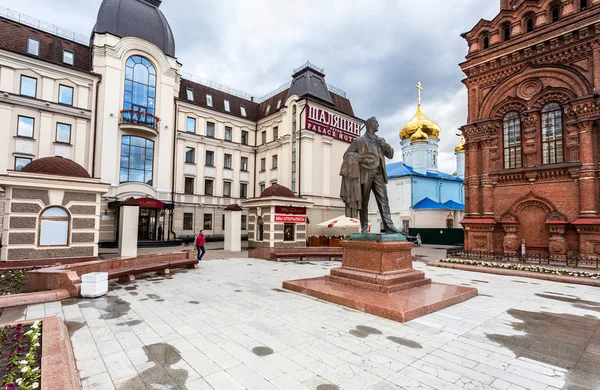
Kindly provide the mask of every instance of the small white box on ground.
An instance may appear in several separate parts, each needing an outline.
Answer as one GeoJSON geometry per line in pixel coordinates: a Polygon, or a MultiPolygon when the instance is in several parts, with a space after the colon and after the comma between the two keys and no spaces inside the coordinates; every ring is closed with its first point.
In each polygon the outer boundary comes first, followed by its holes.
{"type": "Polygon", "coordinates": [[[83,274],[81,278],[82,282],[81,289],[81,295],[84,297],[90,297],[92,298],[101,296],[106,294],[108,290],[108,273],[104,272],[95,272],[93,273],[83,274]]]}

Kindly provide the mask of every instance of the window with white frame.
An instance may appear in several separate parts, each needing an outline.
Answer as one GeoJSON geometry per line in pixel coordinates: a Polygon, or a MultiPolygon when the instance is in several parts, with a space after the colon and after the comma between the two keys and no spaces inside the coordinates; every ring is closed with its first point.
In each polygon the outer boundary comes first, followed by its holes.
{"type": "Polygon", "coordinates": [[[37,94],[37,79],[35,78],[22,75],[21,77],[20,94],[24,96],[27,96],[35,98],[37,94]]]}
{"type": "Polygon", "coordinates": [[[225,126],[225,134],[224,139],[227,141],[232,141],[232,128],[228,126],[225,126]]]}
{"type": "Polygon", "coordinates": [[[63,50],[63,63],[69,65],[74,65],[74,53],[71,51],[67,50],[63,50]]]}
{"type": "Polygon", "coordinates": [[[195,133],[196,129],[196,120],[195,118],[187,117],[186,126],[186,131],[190,133],[195,133]]]}
{"type": "Polygon", "coordinates": [[[226,197],[231,197],[231,182],[227,181],[224,181],[223,184],[223,196],[226,197]]]}
{"type": "Polygon", "coordinates": [[[243,106],[240,106],[241,115],[244,117],[248,116],[247,115],[245,106],[241,105],[243,106]]]}
{"type": "Polygon", "coordinates": [[[40,41],[30,38],[28,38],[27,45],[27,53],[32,55],[39,56],[40,41]]]}
{"type": "Polygon", "coordinates": [[[18,116],[17,132],[17,136],[20,137],[33,138],[34,134],[34,125],[35,121],[34,118],[21,116],[18,116]]]}
{"type": "Polygon", "coordinates": [[[59,85],[59,92],[58,101],[59,103],[69,105],[73,105],[73,101],[74,89],[73,87],[63,85],[59,85]]]}
{"type": "Polygon", "coordinates": [[[192,89],[188,88],[186,90],[187,100],[192,101],[194,101],[194,93],[192,89]]]}
{"type": "Polygon", "coordinates": [[[278,109],[282,108],[281,107],[282,100],[280,98],[277,103],[277,104],[276,108],[278,109]]]}
{"type": "Polygon", "coordinates": [[[211,122],[207,122],[206,131],[206,136],[214,138],[215,136],[215,124],[211,122]]]}
{"type": "Polygon", "coordinates": [[[56,142],[70,144],[71,140],[71,124],[57,123],[56,136],[56,142]]]}
{"type": "Polygon", "coordinates": [[[207,93],[206,98],[207,106],[212,107],[213,105],[212,95],[208,94],[207,93]]]}
{"type": "Polygon", "coordinates": [[[38,246],[67,246],[69,243],[70,217],[66,210],[60,207],[51,207],[44,210],[39,217],[39,225],[38,246]]]}
{"type": "Polygon", "coordinates": [[[230,112],[230,104],[229,100],[224,100],[224,108],[226,112],[230,112]]]}
{"type": "Polygon", "coordinates": [[[268,115],[270,111],[271,105],[267,105],[265,115],[268,115]]]}

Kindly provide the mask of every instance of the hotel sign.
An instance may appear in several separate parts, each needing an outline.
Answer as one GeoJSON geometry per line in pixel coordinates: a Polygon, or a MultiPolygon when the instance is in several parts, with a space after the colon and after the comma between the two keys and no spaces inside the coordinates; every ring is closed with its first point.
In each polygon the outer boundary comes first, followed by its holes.
{"type": "Polygon", "coordinates": [[[362,122],[355,120],[347,119],[331,111],[317,107],[307,105],[306,114],[306,129],[349,143],[360,136],[360,130],[363,124],[362,122]]]}
{"type": "Polygon", "coordinates": [[[275,215],[275,222],[278,223],[305,223],[306,221],[306,217],[304,216],[290,215],[275,215]]]}

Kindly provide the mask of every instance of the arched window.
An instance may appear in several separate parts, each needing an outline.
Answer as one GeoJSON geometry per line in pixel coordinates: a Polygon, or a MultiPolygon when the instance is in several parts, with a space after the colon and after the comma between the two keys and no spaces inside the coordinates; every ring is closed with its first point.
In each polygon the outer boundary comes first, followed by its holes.
{"type": "Polygon", "coordinates": [[[550,103],[543,108],[542,113],[542,141],[543,163],[548,164],[559,163],[563,162],[563,140],[562,117],[562,111],[561,106],[557,103],[550,103]]]}
{"type": "Polygon", "coordinates": [[[120,160],[120,182],[138,182],[152,185],[153,173],[153,162],[154,142],[145,138],[133,136],[122,136],[120,160]]]}
{"type": "Polygon", "coordinates": [[[550,10],[551,14],[551,21],[554,22],[558,21],[560,18],[560,11],[561,13],[560,5],[556,4],[557,5],[553,5],[550,10]]]}
{"type": "Polygon", "coordinates": [[[534,30],[535,22],[535,14],[534,14],[531,12],[530,12],[525,15],[525,31],[527,32],[531,32],[534,30]]]}
{"type": "Polygon", "coordinates": [[[580,0],[580,10],[582,11],[587,9],[588,7],[588,1],[586,0],[580,0]]]}
{"type": "Polygon", "coordinates": [[[503,124],[504,161],[504,165],[505,169],[518,168],[522,167],[521,142],[521,137],[520,120],[519,115],[515,112],[510,112],[504,117],[503,124]]]}
{"type": "Polygon", "coordinates": [[[490,39],[488,34],[486,33],[483,35],[482,42],[483,49],[485,49],[489,48],[490,39]]]}
{"type": "Polygon", "coordinates": [[[38,246],[42,247],[51,246],[69,246],[70,217],[67,211],[61,207],[51,207],[44,210],[39,217],[38,236],[38,246]]]}
{"type": "Polygon", "coordinates": [[[263,241],[264,235],[264,221],[262,217],[259,217],[257,221],[257,230],[256,241],[263,241]]]}
{"type": "Polygon", "coordinates": [[[154,116],[155,112],[156,86],[156,72],[154,66],[146,58],[136,55],[128,58],[126,65],[124,95],[124,102],[123,107],[124,111],[123,120],[128,120],[143,124],[151,125],[155,124],[154,116]]]}
{"type": "Polygon", "coordinates": [[[501,28],[503,40],[506,41],[510,39],[511,37],[511,27],[509,23],[504,23],[501,28]]]}

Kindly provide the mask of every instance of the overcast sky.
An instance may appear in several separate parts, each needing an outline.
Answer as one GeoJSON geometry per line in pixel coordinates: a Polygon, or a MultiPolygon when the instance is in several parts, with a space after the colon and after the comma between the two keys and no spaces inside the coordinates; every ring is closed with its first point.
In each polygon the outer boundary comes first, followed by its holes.
{"type": "MultiPolygon", "coordinates": [[[[183,71],[213,80],[256,96],[262,96],[290,80],[292,70],[308,60],[325,69],[327,81],[347,91],[356,115],[364,119],[376,115],[380,123],[380,133],[396,150],[396,161],[401,160],[398,131],[416,112],[417,97],[416,82],[421,81],[423,85],[422,107],[427,116],[441,126],[440,169],[451,174],[455,169],[454,147],[458,142],[457,129],[466,122],[466,89],[460,81],[465,77],[458,65],[467,53],[467,44],[459,35],[469,30],[482,18],[491,19],[499,12],[499,0],[304,0],[164,0],[161,8],[172,28],[176,42],[176,54],[183,67],[183,71]]],[[[87,36],[92,30],[101,0],[1,0],[0,5],[87,36]]]]}

